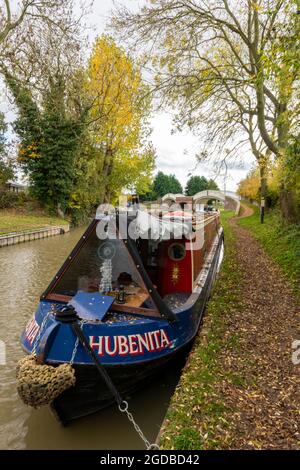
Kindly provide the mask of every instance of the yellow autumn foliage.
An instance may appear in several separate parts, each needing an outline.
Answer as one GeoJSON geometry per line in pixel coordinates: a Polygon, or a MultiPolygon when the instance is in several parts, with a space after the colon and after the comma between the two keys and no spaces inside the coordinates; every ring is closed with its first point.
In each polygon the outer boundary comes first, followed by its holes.
{"type": "Polygon", "coordinates": [[[24,148],[23,146],[20,146],[18,150],[18,156],[17,160],[20,162],[26,161],[28,159],[36,159],[40,157],[40,155],[37,150],[37,146],[34,142],[33,144],[29,145],[24,148]]]}
{"type": "Polygon", "coordinates": [[[105,197],[108,193],[119,193],[127,186],[136,186],[139,180],[139,174],[145,176],[147,182],[146,186],[150,186],[154,160],[152,154],[152,164],[149,164],[149,154],[145,157],[144,152],[146,152],[144,139],[147,128],[147,118],[150,112],[151,103],[139,69],[123,49],[117,46],[113,39],[107,36],[100,36],[96,41],[89,61],[85,85],[86,93],[91,104],[89,112],[90,127],[93,142],[98,151],[98,162],[96,166],[101,178],[101,183],[104,188],[105,197]]]}
{"type": "Polygon", "coordinates": [[[112,151],[122,146],[130,147],[136,144],[139,134],[141,124],[140,119],[139,99],[141,84],[141,76],[140,71],[135,68],[132,62],[121,48],[119,48],[111,38],[105,36],[97,39],[90,59],[88,69],[87,92],[93,104],[90,111],[91,118],[95,120],[94,125],[94,133],[95,139],[99,145],[108,145],[112,151]]]}
{"type": "Polygon", "coordinates": [[[250,200],[258,200],[259,196],[260,182],[259,172],[258,169],[255,169],[250,172],[246,177],[246,178],[241,181],[240,182],[238,188],[238,194],[245,198],[249,199],[250,200]]]}

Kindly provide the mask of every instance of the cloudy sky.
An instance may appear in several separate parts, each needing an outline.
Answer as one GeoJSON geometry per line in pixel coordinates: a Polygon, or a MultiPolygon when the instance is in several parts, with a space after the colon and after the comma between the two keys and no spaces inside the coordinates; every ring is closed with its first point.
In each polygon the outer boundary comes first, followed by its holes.
{"type": "MultiPolygon", "coordinates": [[[[166,111],[152,114],[151,125],[153,131],[151,139],[157,152],[157,171],[161,170],[167,173],[174,173],[184,187],[188,178],[189,173],[203,175],[209,178],[215,179],[215,174],[213,168],[206,164],[198,165],[195,170],[196,164],[195,154],[201,150],[201,141],[190,132],[172,133],[172,114],[166,111]]],[[[109,21],[114,5],[114,0],[95,0],[91,13],[87,19],[87,23],[91,25],[90,37],[92,41],[97,35],[105,32],[106,25],[109,21]]],[[[237,183],[244,177],[253,164],[253,158],[249,152],[245,167],[242,169],[235,168],[228,170],[228,175],[226,181],[226,190],[236,191],[237,183]]],[[[119,4],[124,4],[131,9],[135,9],[144,4],[146,0],[115,0],[119,4]]],[[[216,180],[221,189],[224,185],[224,178],[219,176],[216,180]]],[[[78,6],[81,0],[75,0],[78,6]]]]}
{"type": "MultiPolygon", "coordinates": [[[[166,110],[165,112],[154,112],[150,123],[153,130],[151,139],[157,152],[156,171],[161,170],[169,174],[175,174],[184,187],[188,178],[189,173],[203,175],[209,178],[215,179],[213,168],[203,164],[196,166],[195,154],[201,150],[201,142],[190,132],[172,133],[172,114],[166,110]]],[[[114,0],[94,0],[94,4],[90,13],[87,17],[85,21],[89,27],[88,32],[91,44],[97,35],[104,33],[112,11],[114,7],[114,0]]],[[[236,190],[237,184],[246,174],[253,163],[252,155],[249,153],[247,164],[244,169],[240,169],[234,168],[229,170],[226,182],[226,190],[236,190]]],[[[117,3],[122,4],[134,9],[143,4],[146,0],[117,0],[117,3]]],[[[224,177],[215,178],[220,188],[224,188],[224,177]]],[[[81,0],[74,0],[77,9],[79,10],[81,0]]],[[[12,112],[7,114],[12,116],[12,112]]]]}

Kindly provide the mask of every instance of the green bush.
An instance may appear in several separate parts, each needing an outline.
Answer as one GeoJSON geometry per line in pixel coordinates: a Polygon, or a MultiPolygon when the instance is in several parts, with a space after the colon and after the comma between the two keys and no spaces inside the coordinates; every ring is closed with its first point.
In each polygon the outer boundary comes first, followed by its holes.
{"type": "Polygon", "coordinates": [[[268,187],[267,189],[266,202],[266,207],[272,209],[276,207],[278,203],[279,199],[279,192],[278,188],[272,188],[268,187]]]}

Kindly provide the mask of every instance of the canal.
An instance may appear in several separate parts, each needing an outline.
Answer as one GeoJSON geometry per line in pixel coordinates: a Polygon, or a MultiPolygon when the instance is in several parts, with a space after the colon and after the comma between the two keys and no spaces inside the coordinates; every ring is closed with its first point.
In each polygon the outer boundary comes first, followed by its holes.
{"type": "MultiPolygon", "coordinates": [[[[63,262],[82,233],[84,229],[76,229],[67,234],[0,249],[0,341],[5,343],[6,353],[6,364],[0,366],[0,449],[144,449],[143,444],[126,417],[114,407],[109,408],[91,416],[79,420],[65,429],[55,419],[47,406],[37,410],[27,407],[19,400],[16,389],[15,370],[16,363],[24,354],[19,343],[19,338],[24,326],[36,308],[40,295],[63,262]]],[[[130,409],[146,436],[151,442],[155,441],[166,412],[170,400],[180,376],[181,363],[145,389],[132,396],[129,402],[130,409]]]]}

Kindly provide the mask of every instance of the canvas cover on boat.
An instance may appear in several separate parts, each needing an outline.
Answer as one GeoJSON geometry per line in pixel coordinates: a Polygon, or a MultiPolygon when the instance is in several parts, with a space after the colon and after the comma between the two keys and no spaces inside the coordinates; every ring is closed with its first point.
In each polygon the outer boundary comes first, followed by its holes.
{"type": "Polygon", "coordinates": [[[168,240],[172,238],[179,239],[187,236],[192,233],[192,215],[186,214],[182,212],[178,213],[167,213],[161,218],[144,211],[138,211],[137,216],[135,221],[137,234],[142,238],[145,238],[155,240],[168,240]]]}

